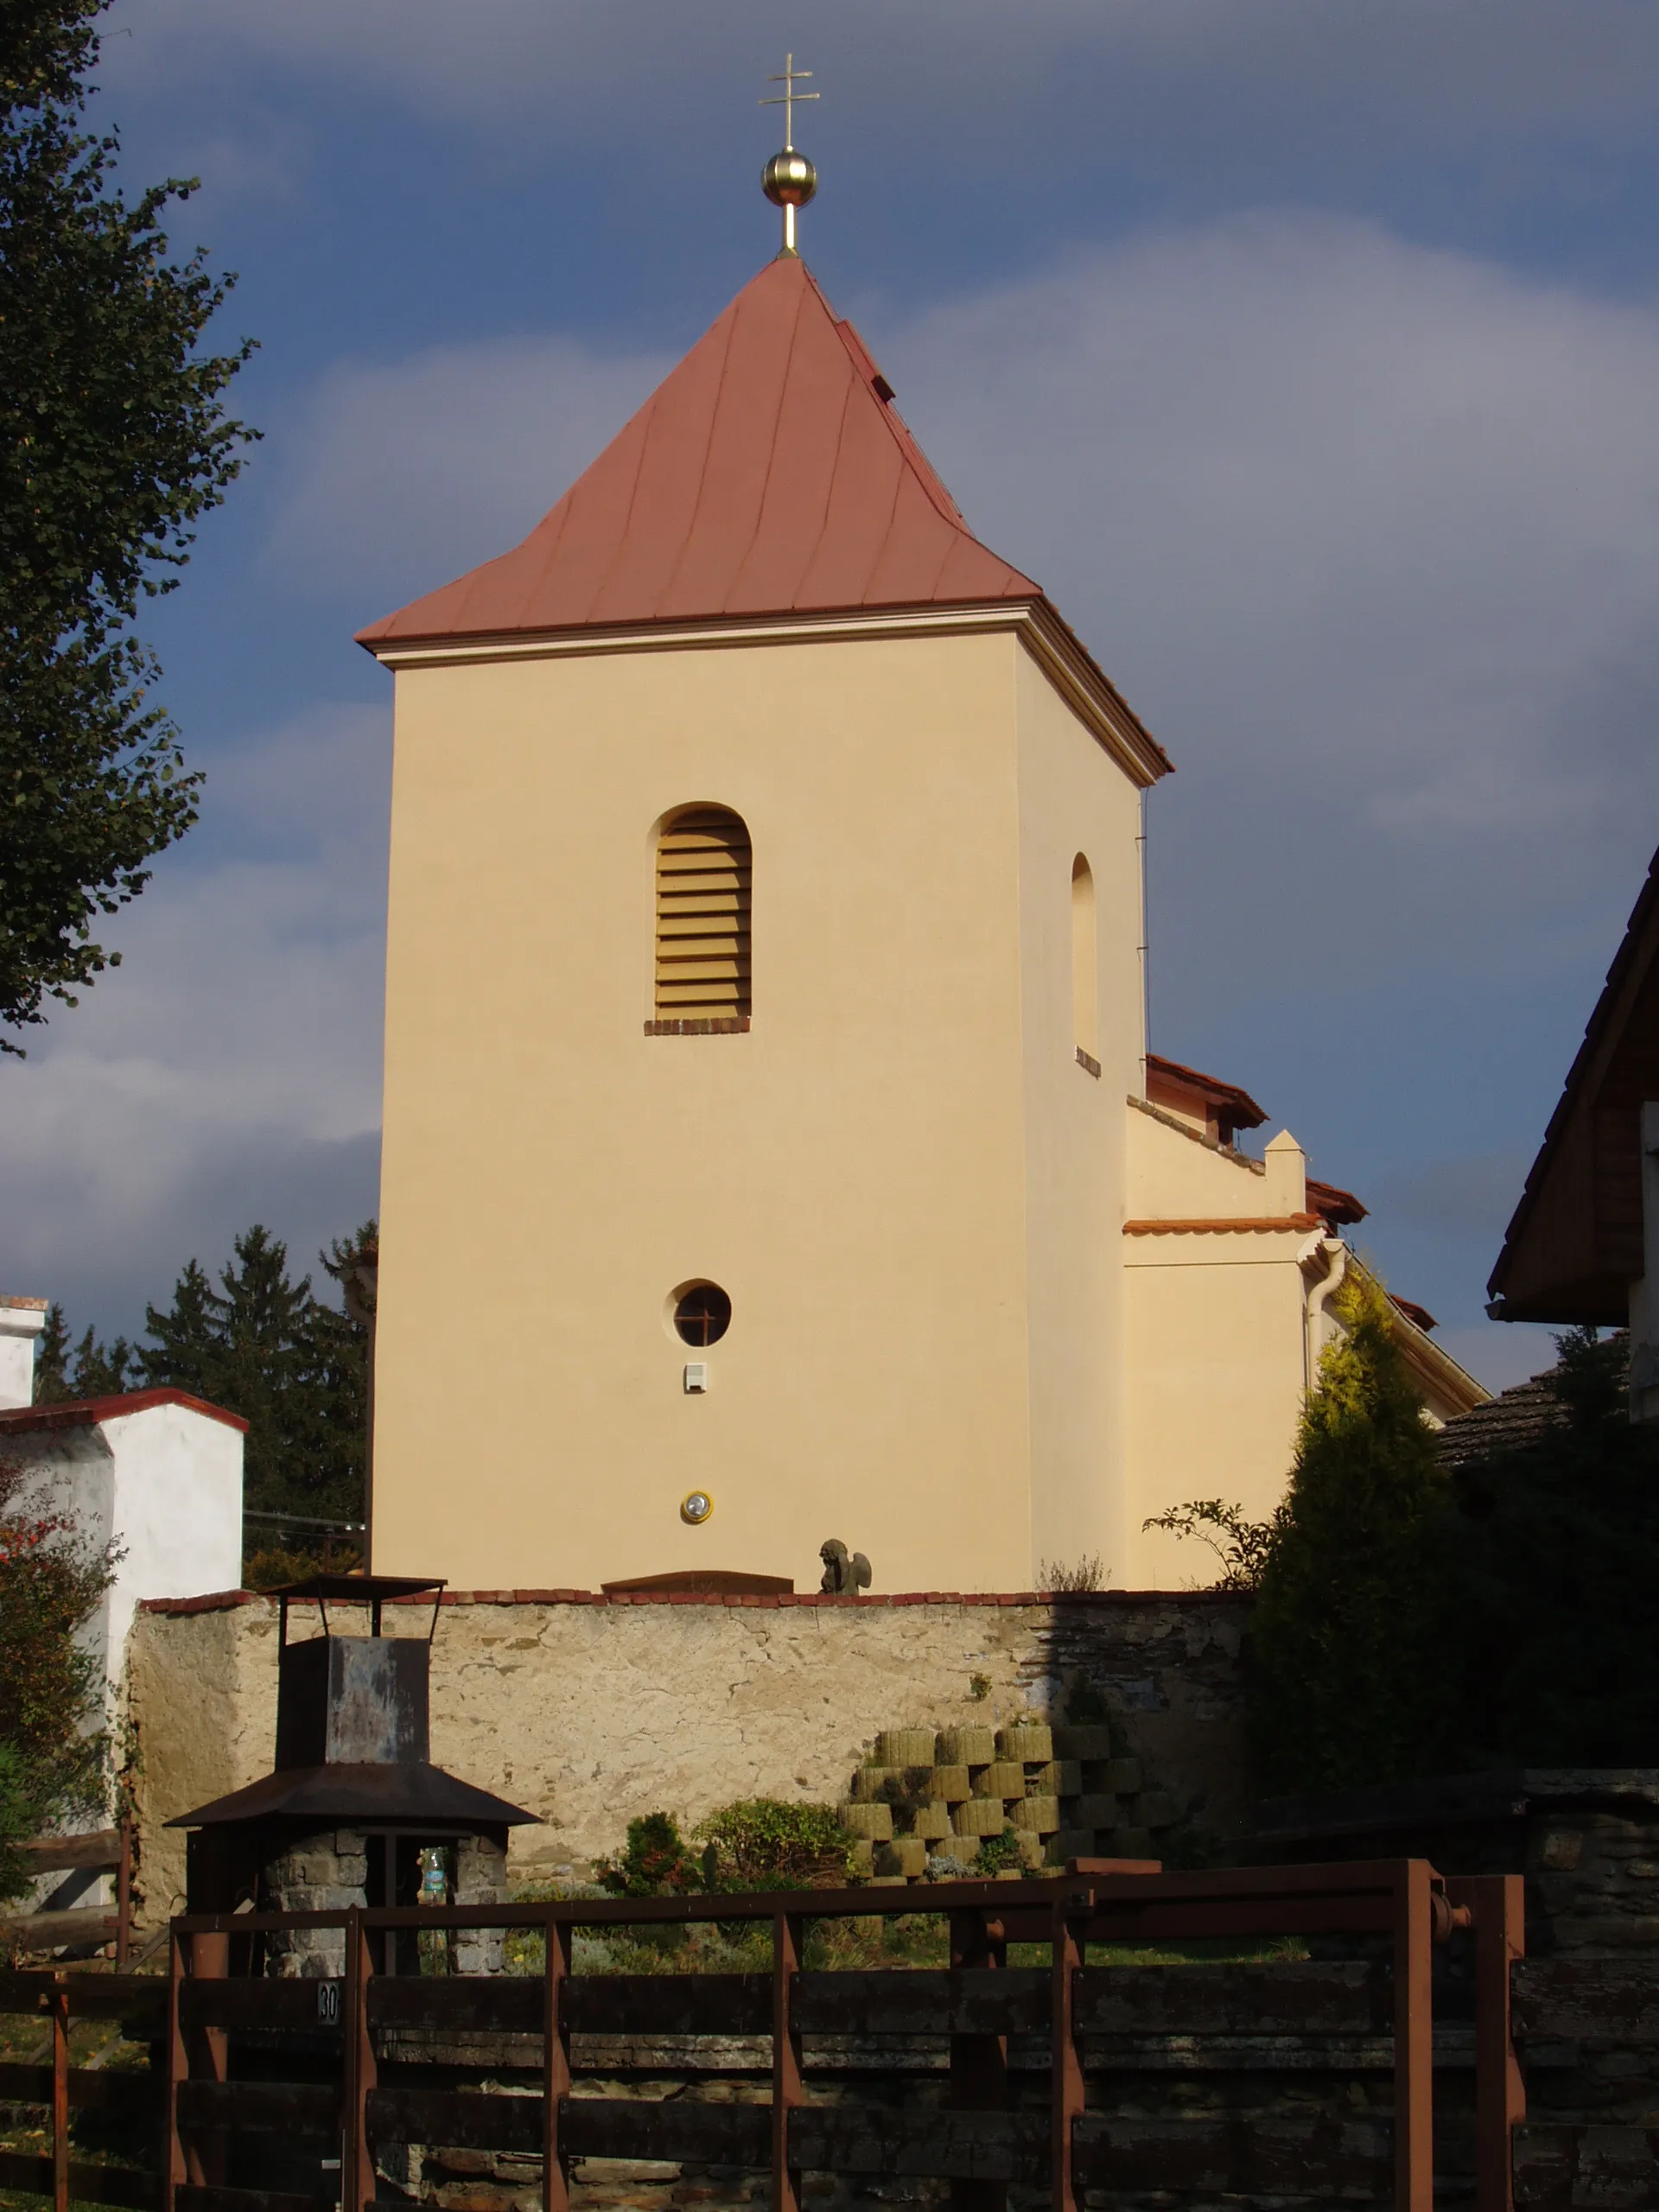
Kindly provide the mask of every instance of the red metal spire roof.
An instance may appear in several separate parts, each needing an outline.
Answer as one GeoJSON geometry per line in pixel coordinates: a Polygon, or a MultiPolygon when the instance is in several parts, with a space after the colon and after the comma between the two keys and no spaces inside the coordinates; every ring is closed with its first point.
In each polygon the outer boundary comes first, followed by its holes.
{"type": "Polygon", "coordinates": [[[392,642],[745,616],[1039,600],[1041,588],[978,542],[891,403],[891,391],[850,323],[837,318],[802,262],[779,257],[754,278],[522,544],[359,633],[369,648],[392,642]]]}

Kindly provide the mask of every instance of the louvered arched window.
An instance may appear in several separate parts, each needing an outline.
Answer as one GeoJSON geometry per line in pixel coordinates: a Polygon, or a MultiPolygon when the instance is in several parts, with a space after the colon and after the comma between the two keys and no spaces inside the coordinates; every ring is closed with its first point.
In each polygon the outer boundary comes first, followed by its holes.
{"type": "Polygon", "coordinates": [[[684,808],[665,819],[658,836],[656,879],[655,1020],[650,1026],[655,1033],[694,1033],[747,1029],[751,1009],[750,951],[752,853],[749,835],[742,818],[728,810],[709,805],[684,808]]]}

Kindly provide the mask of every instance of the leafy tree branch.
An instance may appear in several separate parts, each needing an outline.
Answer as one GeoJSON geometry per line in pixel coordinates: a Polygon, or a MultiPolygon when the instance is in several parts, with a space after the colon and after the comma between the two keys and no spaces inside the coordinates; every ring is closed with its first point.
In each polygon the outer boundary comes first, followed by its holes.
{"type": "MultiPolygon", "coordinates": [[[[133,627],[143,600],[175,589],[201,515],[220,503],[252,432],[225,414],[220,397],[252,347],[211,356],[197,346],[233,280],[208,272],[202,251],[175,258],[162,217],[195,188],[171,178],[129,202],[112,178],[119,142],[83,130],[102,8],[81,0],[13,0],[0,22],[0,847],[6,895],[0,904],[0,1027],[40,1024],[52,1000],[66,1003],[120,957],[93,937],[95,925],[141,893],[151,860],[194,823],[200,776],[185,772],[176,728],[150,696],[158,667],[133,627]]],[[[0,1053],[22,1049],[0,1033],[0,1053]]]]}

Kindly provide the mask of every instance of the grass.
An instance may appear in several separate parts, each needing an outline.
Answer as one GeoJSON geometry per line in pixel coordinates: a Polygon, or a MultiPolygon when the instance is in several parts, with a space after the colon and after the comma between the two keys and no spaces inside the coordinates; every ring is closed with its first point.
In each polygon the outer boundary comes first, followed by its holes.
{"type": "MultiPolygon", "coordinates": [[[[96,2112],[79,2112],[72,2121],[72,2155],[78,2163],[127,2166],[147,2164],[149,2144],[135,2140],[130,2123],[113,2122],[96,2112]]],[[[147,2071],[147,2046],[124,2041],[119,2022],[73,2018],[68,2030],[71,2066],[83,2068],[93,2062],[105,2071],[147,2071]]],[[[19,2064],[49,2064],[51,2056],[50,2027],[40,2016],[28,2013],[0,2013],[0,2062],[19,2064]]],[[[11,2114],[10,2122],[0,2121],[0,2150],[38,2157],[49,2156],[51,2142],[48,2116],[41,2109],[37,2121],[25,2116],[38,2108],[14,2106],[0,2109],[11,2114]]],[[[0,2190],[0,2212],[42,2212],[40,2196],[0,2190]]]]}
{"type": "MultiPolygon", "coordinates": [[[[575,1931],[572,1967],[580,1974],[664,1974],[766,1973],[772,1968],[771,1925],[764,1921],[696,1923],[658,1929],[616,1927],[575,1931]]],[[[820,1921],[809,1925],[804,1964],[808,1971],[918,1967],[948,1965],[948,1935],[944,1919],[935,1913],[820,1921]]],[[[544,1939],[536,1929],[507,1932],[504,1949],[508,1972],[529,1974],[541,1972],[544,1961],[544,1939]]]]}
{"type": "MultiPolygon", "coordinates": [[[[767,1923],[709,1923],[650,1929],[620,1926],[575,1931],[572,1967],[578,1974],[631,1974],[762,1973],[772,1967],[772,1937],[767,1923]]],[[[809,1922],[804,1963],[807,1972],[943,1968],[950,1964],[948,1918],[940,1911],[809,1922]]],[[[1156,1947],[1094,1942],[1086,1946],[1085,1964],[1094,1967],[1213,1963],[1268,1963],[1306,1958],[1308,1948],[1297,1938],[1242,1943],[1217,1938],[1156,1947]]],[[[505,1961],[511,1974],[538,1974],[544,1963],[544,1940],[537,1930],[512,1930],[505,1935],[505,1961]]],[[[1052,1954],[1046,1943],[1014,1943],[1007,1948],[1009,1967],[1047,1967],[1052,1954]]]]}

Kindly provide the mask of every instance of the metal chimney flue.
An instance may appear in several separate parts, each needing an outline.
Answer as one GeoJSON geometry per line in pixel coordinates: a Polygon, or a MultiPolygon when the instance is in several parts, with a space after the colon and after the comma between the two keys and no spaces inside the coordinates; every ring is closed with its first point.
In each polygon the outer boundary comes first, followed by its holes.
{"type": "Polygon", "coordinates": [[[442,1586],[412,1581],[392,1586],[392,1578],[377,1578],[370,1591],[349,1589],[349,1577],[318,1577],[314,1583],[280,1595],[278,1706],[274,1766],[276,1771],[333,1764],[426,1764],[429,1759],[429,1668],[432,1636],[386,1637],[382,1631],[382,1607],[386,1596],[432,1596],[434,1630],[442,1586]],[[297,1594],[316,1597],[321,1621],[321,1635],[291,1643],[288,1635],[289,1599],[297,1594]],[[340,1611],[342,1598],[371,1604],[370,1632],[342,1633],[340,1611]],[[331,1620],[327,1602],[332,1595],[336,1611],[331,1620]]]}

